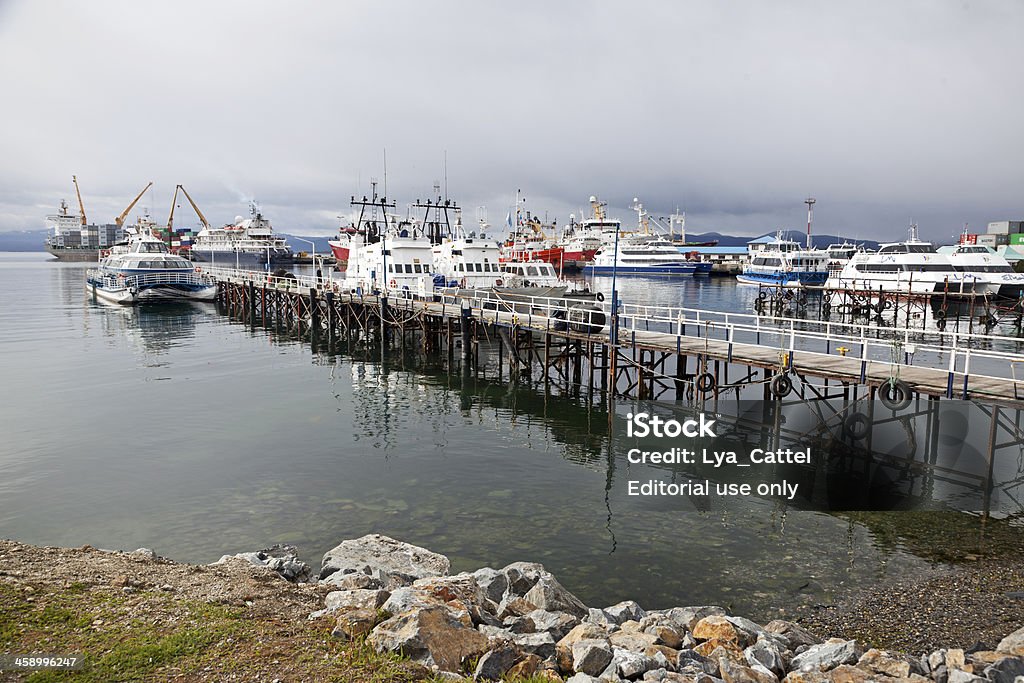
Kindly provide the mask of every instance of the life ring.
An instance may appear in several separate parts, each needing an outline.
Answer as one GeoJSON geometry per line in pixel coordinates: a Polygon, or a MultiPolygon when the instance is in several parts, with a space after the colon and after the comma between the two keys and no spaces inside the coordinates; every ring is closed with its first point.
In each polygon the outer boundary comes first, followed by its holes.
{"type": "Polygon", "coordinates": [[[502,286],[503,284],[503,280],[500,278],[499,278],[495,280],[495,286],[502,286]]]}
{"type": "Polygon", "coordinates": [[[912,391],[907,383],[896,378],[892,378],[881,385],[878,391],[879,399],[886,408],[896,411],[902,410],[908,407],[912,401],[912,391]]]}
{"type": "Polygon", "coordinates": [[[870,429],[870,422],[866,415],[862,413],[853,413],[846,418],[843,423],[843,431],[854,440],[860,440],[866,437],[870,429]]]}
{"type": "Polygon", "coordinates": [[[710,373],[706,372],[697,376],[695,380],[695,388],[702,393],[708,393],[714,390],[716,383],[715,377],[710,373]]]}
{"type": "Polygon", "coordinates": [[[197,266],[197,267],[194,268],[194,272],[196,273],[200,273],[201,272],[201,268],[197,266]]]}
{"type": "Polygon", "coordinates": [[[606,299],[605,298],[603,294],[604,293],[598,292],[595,297],[597,301],[602,302],[606,299]]]}
{"type": "Polygon", "coordinates": [[[793,392],[793,383],[789,376],[785,374],[778,374],[771,379],[770,387],[772,394],[778,398],[784,398],[793,392]]]}
{"type": "Polygon", "coordinates": [[[764,289],[760,289],[758,293],[758,299],[763,300],[767,298],[767,293],[764,289]]]}
{"type": "Polygon", "coordinates": [[[397,283],[396,279],[391,279],[389,282],[389,286],[393,288],[397,287],[397,283]]]}

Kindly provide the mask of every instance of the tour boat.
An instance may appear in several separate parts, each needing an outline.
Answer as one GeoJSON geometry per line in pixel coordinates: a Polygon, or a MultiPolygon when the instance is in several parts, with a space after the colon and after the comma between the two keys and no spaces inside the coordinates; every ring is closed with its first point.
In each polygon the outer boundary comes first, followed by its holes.
{"type": "Polygon", "coordinates": [[[665,239],[641,235],[619,240],[616,250],[616,244],[602,246],[595,256],[593,262],[583,267],[586,274],[609,274],[613,272],[624,275],[693,275],[697,268],[696,263],[686,259],[675,245],[665,239]]]}
{"type": "Polygon", "coordinates": [[[828,259],[827,266],[829,276],[838,275],[849,260],[857,253],[864,251],[863,247],[845,241],[829,245],[825,250],[828,259]]]}
{"type": "Polygon", "coordinates": [[[819,250],[805,249],[792,240],[783,239],[780,235],[767,245],[765,249],[754,254],[737,278],[738,283],[790,288],[824,285],[828,277],[828,253],[819,250]]]}
{"type": "Polygon", "coordinates": [[[856,253],[837,275],[830,276],[825,284],[827,288],[837,290],[924,295],[949,293],[954,295],[975,296],[996,295],[1000,286],[980,277],[978,273],[964,271],[953,263],[947,255],[940,254],[932,244],[918,239],[916,225],[911,225],[909,239],[902,242],[882,244],[877,252],[856,253]]]}
{"type": "Polygon", "coordinates": [[[107,252],[101,252],[101,259],[98,267],[87,272],[87,286],[90,293],[99,299],[120,304],[133,304],[141,302],[168,300],[192,300],[209,301],[215,298],[217,290],[215,282],[195,267],[193,263],[180,256],[170,253],[164,241],[154,236],[148,226],[128,228],[129,240],[115,245],[107,252]]]}
{"type": "Polygon", "coordinates": [[[1020,300],[1024,294],[1024,273],[1017,273],[1005,258],[988,246],[964,243],[958,245],[942,247],[937,250],[940,254],[947,256],[957,270],[964,274],[970,274],[987,283],[995,296],[1005,299],[1020,300]]]}
{"type": "Polygon", "coordinates": [[[192,260],[204,262],[223,267],[268,268],[273,265],[281,263],[290,263],[294,260],[292,250],[284,238],[275,234],[269,220],[264,217],[255,202],[250,202],[250,218],[243,220],[241,216],[237,216],[234,223],[218,228],[206,226],[196,236],[191,250],[192,260]]]}

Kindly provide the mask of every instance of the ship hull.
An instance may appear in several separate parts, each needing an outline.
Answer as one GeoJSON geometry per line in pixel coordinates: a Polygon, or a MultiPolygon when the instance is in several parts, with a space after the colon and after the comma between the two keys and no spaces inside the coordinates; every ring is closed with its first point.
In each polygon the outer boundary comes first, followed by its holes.
{"type": "Polygon", "coordinates": [[[61,261],[72,262],[98,262],[99,250],[86,248],[76,249],[60,248],[45,246],[46,251],[61,261]]]}

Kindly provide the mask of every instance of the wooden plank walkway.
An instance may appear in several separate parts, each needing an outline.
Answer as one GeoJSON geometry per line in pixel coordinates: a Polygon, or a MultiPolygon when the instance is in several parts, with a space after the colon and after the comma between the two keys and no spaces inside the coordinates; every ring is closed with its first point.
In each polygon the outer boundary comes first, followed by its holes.
{"type": "MultiPolygon", "coordinates": [[[[799,375],[876,387],[897,376],[915,391],[925,395],[945,396],[950,388],[950,373],[945,369],[914,366],[811,351],[796,351],[793,355],[791,369],[799,375]]],[[[717,360],[777,371],[782,365],[781,355],[788,351],[776,347],[639,330],[619,330],[619,349],[634,348],[663,353],[691,356],[706,356],[709,361],[717,360]]],[[[962,373],[954,373],[952,391],[954,398],[983,399],[1005,403],[1015,403],[1024,398],[1024,382],[1006,378],[983,376],[969,377],[965,396],[962,373]]],[[[547,317],[473,308],[470,315],[481,321],[512,325],[563,338],[610,344],[610,335],[604,331],[589,334],[567,330],[554,330],[547,317]]],[[[456,306],[419,302],[432,315],[458,317],[462,314],[456,306]]]]}
{"type": "MultiPolygon", "coordinates": [[[[722,361],[776,372],[783,368],[783,354],[792,353],[788,368],[800,376],[877,387],[896,375],[913,390],[925,395],[984,400],[1019,405],[1024,399],[1024,382],[1008,377],[987,376],[942,368],[918,366],[796,348],[792,350],[776,346],[682,334],[620,328],[618,338],[619,352],[634,349],[679,356],[703,357],[708,361],[722,361]]],[[[611,343],[607,326],[590,333],[565,328],[565,321],[529,312],[473,307],[468,309],[468,315],[479,322],[509,327],[514,326],[558,338],[607,345],[611,343]]],[[[420,314],[449,319],[460,319],[463,313],[460,301],[431,301],[388,296],[388,307],[412,315],[420,314]]],[[[375,307],[380,305],[380,297],[360,294],[333,293],[335,303],[375,307]]],[[[308,295],[311,283],[275,281],[268,286],[260,281],[267,289],[299,296],[308,295]]],[[[782,337],[790,333],[784,329],[763,328],[760,333],[782,337]]],[[[532,305],[495,301],[490,305],[515,306],[530,312],[532,305]]],[[[230,282],[243,283],[251,279],[234,274],[223,279],[230,282]]],[[[699,329],[700,323],[695,327],[691,320],[690,329],[699,329]]]]}

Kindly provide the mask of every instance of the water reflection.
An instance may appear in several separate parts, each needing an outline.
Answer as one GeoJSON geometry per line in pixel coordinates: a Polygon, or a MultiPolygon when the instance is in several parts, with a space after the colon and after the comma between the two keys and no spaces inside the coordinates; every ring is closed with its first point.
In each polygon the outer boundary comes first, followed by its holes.
{"type": "MultiPolygon", "coordinates": [[[[556,396],[526,381],[498,381],[492,364],[480,374],[461,368],[450,374],[442,361],[395,355],[339,343],[333,355],[315,353],[286,334],[232,322],[201,305],[166,309],[109,309],[88,302],[82,285],[84,269],[51,264],[8,270],[0,262],[0,284],[21,295],[4,303],[2,338],[11,352],[1,360],[8,392],[0,400],[6,435],[0,447],[0,526],[6,535],[31,542],[123,548],[150,547],[177,559],[200,562],[277,542],[294,542],[311,561],[342,539],[378,531],[449,554],[456,571],[523,560],[542,561],[585,601],[601,605],[632,597],[649,607],[722,602],[758,619],[765,605],[792,608],[826,599],[837,587],[931,571],[936,529],[955,531],[955,546],[976,548],[998,526],[956,513],[955,523],[925,501],[976,509],[977,495],[959,500],[958,485],[911,466],[906,476],[880,459],[894,449],[926,448],[935,462],[977,472],[975,451],[986,433],[970,406],[950,412],[887,425],[878,433],[874,469],[856,470],[854,458],[836,454],[850,469],[779,468],[778,474],[796,479],[811,494],[822,484],[858,490],[879,471],[914,495],[915,512],[822,513],[813,511],[814,496],[788,501],[765,497],[722,500],[696,496],[660,499],[628,496],[629,479],[731,479],[709,469],[632,464],[621,421],[626,410],[644,408],[668,415],[686,414],[674,404],[618,404],[610,427],[607,406],[585,394],[556,396]],[[128,434],[114,422],[126,415],[141,426],[128,434]],[[971,438],[956,442],[965,425],[971,438]]],[[[827,437],[814,414],[793,409],[765,415],[763,406],[734,404],[738,425],[722,434],[737,449],[765,443],[776,434],[795,440],[827,437]]],[[[1012,484],[1014,457],[1000,455],[994,499],[1002,511],[1019,492],[1012,484]]],[[[716,283],[693,285],[687,296],[712,296],[716,283]]]]}

